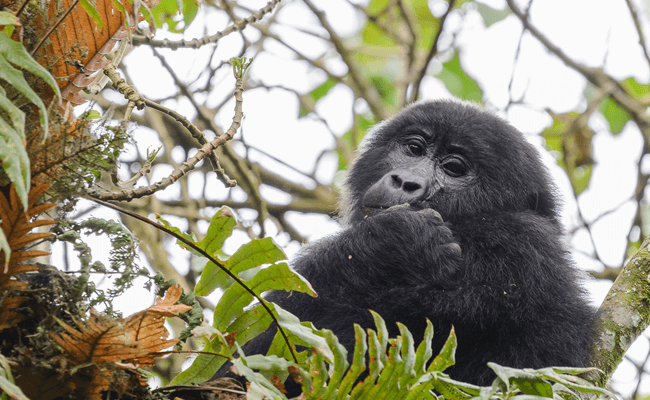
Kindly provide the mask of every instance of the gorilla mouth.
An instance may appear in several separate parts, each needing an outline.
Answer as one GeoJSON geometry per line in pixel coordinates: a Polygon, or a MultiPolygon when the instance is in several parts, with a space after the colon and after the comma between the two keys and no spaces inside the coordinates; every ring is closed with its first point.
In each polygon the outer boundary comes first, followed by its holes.
{"type": "Polygon", "coordinates": [[[419,209],[425,208],[416,204],[402,203],[400,204],[396,204],[388,205],[384,204],[380,205],[374,204],[366,204],[361,206],[361,209],[369,211],[381,211],[386,210],[390,208],[403,208],[407,209],[410,208],[419,210],[419,209]]]}

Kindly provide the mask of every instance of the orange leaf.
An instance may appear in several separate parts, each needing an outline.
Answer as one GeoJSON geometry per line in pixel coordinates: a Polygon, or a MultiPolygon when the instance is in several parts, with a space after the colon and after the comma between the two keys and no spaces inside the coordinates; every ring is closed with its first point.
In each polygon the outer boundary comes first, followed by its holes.
{"type": "MultiPolygon", "coordinates": [[[[92,2],[103,22],[102,31],[98,30],[97,25],[83,9],[77,0],[49,1],[48,15],[47,22],[42,20],[37,33],[44,35],[59,19],[60,11],[72,9],[63,20],[49,36],[50,44],[37,52],[36,59],[47,68],[51,68],[52,74],[58,82],[63,98],[62,109],[66,109],[66,103],[70,102],[73,106],[86,103],[78,93],[96,79],[96,72],[111,62],[104,56],[112,51],[117,42],[129,36],[124,24],[124,14],[115,7],[113,0],[96,0],[92,2]]],[[[127,12],[131,13],[131,1],[121,1],[127,12]]],[[[158,4],[160,0],[143,1],[150,8],[158,4]]],[[[132,30],[136,27],[132,21],[129,25],[132,30]]]]}
{"type": "MultiPolygon", "coordinates": [[[[42,193],[47,189],[48,185],[33,186],[28,196],[28,208],[26,213],[12,184],[10,191],[10,199],[0,195],[0,213],[1,227],[11,250],[11,254],[8,262],[4,262],[5,258],[5,252],[0,249],[0,261],[3,266],[0,270],[0,295],[11,289],[24,289],[27,285],[10,278],[18,274],[40,269],[34,265],[20,263],[39,256],[47,255],[47,252],[35,250],[19,250],[25,246],[37,240],[53,236],[49,233],[29,233],[33,228],[54,224],[54,221],[41,220],[33,221],[32,219],[42,212],[54,206],[56,204],[48,204],[35,206],[36,202],[42,193]]],[[[7,297],[0,306],[0,331],[15,324],[23,318],[22,314],[12,311],[25,301],[25,297],[7,297]]]]}
{"type": "Polygon", "coordinates": [[[104,316],[93,316],[78,324],[79,330],[73,328],[62,321],[58,321],[66,332],[59,335],[51,334],[54,340],[66,351],[70,360],[78,364],[93,362],[99,364],[109,362],[117,362],[136,365],[140,367],[153,365],[158,352],[177,343],[177,339],[167,340],[169,333],[164,326],[165,318],[175,316],[179,313],[191,310],[190,306],[175,303],[182,293],[179,284],[168,289],[165,299],[158,299],[157,304],[130,316],[124,320],[116,321],[104,316]]]}

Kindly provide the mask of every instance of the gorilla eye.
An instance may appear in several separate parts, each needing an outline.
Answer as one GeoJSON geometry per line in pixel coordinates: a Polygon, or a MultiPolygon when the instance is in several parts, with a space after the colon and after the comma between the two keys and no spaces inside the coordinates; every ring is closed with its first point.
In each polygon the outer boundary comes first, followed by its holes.
{"type": "Polygon", "coordinates": [[[413,155],[414,156],[422,156],[425,154],[426,150],[426,144],[424,143],[420,140],[411,140],[406,143],[406,148],[409,154],[413,155]]]}
{"type": "Polygon", "coordinates": [[[466,175],[469,171],[469,167],[465,160],[457,156],[452,156],[447,158],[442,162],[442,166],[447,174],[454,177],[458,177],[466,175]]]}

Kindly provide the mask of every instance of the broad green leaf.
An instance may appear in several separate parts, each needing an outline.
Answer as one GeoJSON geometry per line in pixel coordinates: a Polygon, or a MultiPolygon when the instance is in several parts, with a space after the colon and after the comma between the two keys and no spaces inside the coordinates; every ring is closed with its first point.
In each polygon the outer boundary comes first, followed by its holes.
{"type": "Polygon", "coordinates": [[[85,12],[92,18],[95,23],[97,27],[97,30],[100,31],[103,29],[103,22],[100,15],[95,7],[87,0],[80,0],[80,3],[85,12]]]}
{"type": "MultiPolygon", "coordinates": [[[[287,399],[265,376],[252,370],[256,367],[246,365],[249,358],[244,356],[232,360],[233,366],[237,373],[245,377],[248,382],[247,399],[263,400],[270,399],[287,399]]],[[[255,366],[260,367],[260,358],[265,358],[262,356],[257,356],[251,358],[256,361],[255,366]]],[[[279,364],[280,360],[271,356],[267,361],[273,361],[279,364]]],[[[238,349],[241,355],[241,349],[238,349]]]]}
{"type": "Polygon", "coordinates": [[[170,383],[170,385],[179,385],[205,382],[211,378],[226,361],[233,358],[233,354],[228,347],[226,339],[218,332],[217,337],[212,341],[213,345],[207,350],[214,351],[218,351],[221,355],[202,353],[195,359],[190,367],[175,377],[170,383]]]}
{"type": "MultiPolygon", "coordinates": [[[[297,358],[298,362],[304,364],[311,355],[312,355],[310,345],[291,333],[290,331],[284,330],[284,332],[287,336],[289,344],[280,331],[277,330],[272,342],[266,355],[275,355],[279,357],[282,357],[288,360],[293,360],[293,356],[297,358]],[[300,346],[306,350],[301,351],[297,350],[296,346],[300,346]],[[293,351],[293,355],[288,345],[291,344],[293,351]]],[[[301,322],[302,325],[311,330],[316,331],[311,322],[301,322]]],[[[287,377],[279,376],[283,378],[287,377]]]]}
{"type": "MultiPolygon", "coordinates": [[[[257,306],[246,311],[232,322],[227,328],[226,332],[231,333],[237,333],[236,340],[238,344],[243,345],[247,343],[252,339],[266,330],[270,325],[273,320],[271,316],[263,306],[258,304],[257,306]]],[[[269,308],[273,311],[275,306],[271,303],[268,303],[269,308]]]]}
{"type": "Polygon", "coordinates": [[[583,393],[590,393],[602,395],[616,399],[616,395],[604,388],[597,387],[585,379],[573,375],[599,370],[595,368],[581,368],[559,367],[552,367],[548,368],[545,368],[535,371],[542,379],[546,379],[560,384],[583,393]]]}
{"type": "Polygon", "coordinates": [[[39,77],[52,88],[59,102],[61,101],[61,96],[59,88],[55,80],[51,74],[30,56],[22,44],[14,41],[4,35],[0,35],[0,78],[4,80],[21,93],[31,102],[39,108],[39,115],[40,121],[46,136],[49,131],[47,119],[47,111],[41,99],[29,86],[25,80],[21,72],[12,67],[10,63],[39,77]]]}
{"type": "Polygon", "coordinates": [[[622,87],[632,96],[636,99],[646,103],[650,96],[650,84],[642,84],[638,83],[634,77],[630,77],[620,82],[622,87]]]}
{"type": "Polygon", "coordinates": [[[211,378],[227,360],[227,358],[212,354],[201,353],[194,360],[191,366],[176,376],[170,383],[170,385],[184,385],[205,382],[211,378]]]}
{"type": "Polygon", "coordinates": [[[151,13],[153,17],[156,27],[163,28],[164,24],[167,24],[167,30],[173,33],[183,33],[195,18],[198,12],[198,3],[194,0],[182,0],[182,10],[178,9],[179,2],[176,0],[162,0],[158,5],[151,9],[151,13]],[[178,20],[175,18],[180,12],[184,16],[182,21],[178,20]]]}
{"type": "Polygon", "coordinates": [[[183,29],[187,29],[194,20],[197,14],[199,9],[198,2],[195,0],[183,0],[183,20],[185,24],[183,29]]]}
{"type": "MultiPolygon", "coordinates": [[[[308,282],[285,263],[281,263],[272,265],[259,271],[251,280],[244,282],[252,291],[259,295],[266,291],[277,289],[290,291],[293,290],[309,294],[313,296],[315,293],[308,282]]],[[[219,330],[224,332],[229,323],[242,314],[244,308],[252,302],[254,298],[248,291],[238,284],[234,284],[226,290],[225,290],[215,309],[219,310],[219,315],[215,314],[213,326],[219,330]]]]}
{"type": "Polygon", "coordinates": [[[529,395],[547,397],[553,397],[553,391],[550,383],[545,381],[534,372],[529,372],[525,370],[521,370],[503,366],[493,363],[488,363],[488,365],[506,385],[507,388],[512,384],[516,386],[522,393],[529,395]]]}
{"type": "MultiPolygon", "coordinates": [[[[286,257],[282,250],[276,245],[270,237],[258,240],[254,240],[241,246],[233,256],[223,262],[224,267],[237,276],[243,271],[258,267],[264,264],[274,263],[281,260],[286,259],[286,257]]],[[[202,272],[201,277],[195,288],[195,294],[201,296],[205,296],[211,293],[217,288],[225,288],[231,285],[234,281],[229,275],[218,266],[209,261],[202,272]]]]}
{"type": "Polygon", "coordinates": [[[0,160],[2,163],[2,168],[14,185],[17,194],[21,201],[25,210],[27,210],[28,204],[28,196],[30,188],[30,161],[18,132],[17,132],[2,119],[0,117],[0,160]]]}
{"type": "Polygon", "coordinates": [[[494,24],[503,20],[512,13],[510,8],[506,7],[503,9],[495,9],[485,4],[480,2],[476,2],[477,10],[483,19],[486,27],[489,27],[494,24]]]}
{"type": "Polygon", "coordinates": [[[614,136],[620,133],[627,122],[631,120],[630,114],[617,103],[608,96],[599,103],[599,111],[604,116],[608,123],[610,131],[614,136]]]}
{"type": "Polygon", "coordinates": [[[325,356],[327,360],[331,361],[335,358],[333,352],[330,350],[326,340],[321,333],[312,328],[307,327],[301,324],[300,320],[295,316],[277,305],[274,306],[278,314],[278,321],[280,326],[284,329],[290,332],[325,356]]]}
{"type": "Polygon", "coordinates": [[[232,211],[226,207],[221,207],[213,217],[208,228],[206,235],[200,242],[196,243],[196,245],[209,254],[214,254],[221,249],[226,239],[232,235],[232,232],[236,224],[236,221],[232,214],[232,211]]]}
{"type": "Polygon", "coordinates": [[[455,330],[452,325],[448,338],[440,352],[429,366],[427,369],[427,372],[439,371],[443,371],[455,364],[455,354],[457,346],[457,339],[455,334],[455,330]]]}
{"type": "Polygon", "coordinates": [[[455,96],[461,99],[478,102],[482,100],[483,94],[481,89],[474,79],[465,73],[461,65],[458,52],[455,52],[454,57],[443,64],[443,69],[435,76],[442,81],[450,92],[455,96]]]}
{"type": "Polygon", "coordinates": [[[9,12],[5,11],[0,11],[0,25],[16,25],[20,24],[20,20],[13,14],[9,12]]]}

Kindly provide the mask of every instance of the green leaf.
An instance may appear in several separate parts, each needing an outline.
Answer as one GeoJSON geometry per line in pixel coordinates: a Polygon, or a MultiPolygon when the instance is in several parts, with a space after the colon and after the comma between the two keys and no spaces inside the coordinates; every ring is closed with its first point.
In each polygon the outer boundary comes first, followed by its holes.
{"type": "Polygon", "coordinates": [[[396,107],[398,102],[397,95],[393,81],[391,80],[389,76],[382,74],[373,74],[369,76],[370,83],[378,91],[379,95],[383,102],[392,106],[396,107]]]}
{"type": "Polygon", "coordinates": [[[416,373],[425,372],[427,363],[432,356],[432,351],[431,344],[433,337],[434,333],[434,329],[433,325],[430,320],[427,319],[427,327],[426,327],[423,339],[417,349],[415,363],[413,369],[416,373]]]}
{"type": "Polygon", "coordinates": [[[334,358],[334,354],[330,349],[325,338],[323,337],[321,333],[312,328],[302,325],[299,319],[295,316],[277,305],[274,306],[278,314],[278,323],[283,329],[288,331],[300,339],[305,343],[314,348],[321,353],[331,362],[334,358]]]}
{"type": "Polygon", "coordinates": [[[349,393],[357,379],[366,368],[365,357],[368,347],[366,339],[367,337],[362,328],[357,324],[354,325],[355,333],[355,345],[352,365],[339,386],[339,390],[336,396],[336,400],[341,400],[345,399],[347,394],[349,393]]]}
{"type": "Polygon", "coordinates": [[[221,207],[213,217],[208,228],[206,235],[200,242],[196,243],[196,245],[209,254],[214,254],[221,249],[226,239],[231,236],[233,230],[236,225],[236,221],[232,214],[232,211],[226,207],[221,207]]]}
{"type": "Polygon", "coordinates": [[[28,196],[30,188],[30,161],[19,134],[0,117],[0,159],[3,169],[13,184],[25,210],[27,210],[28,204],[28,196]]]}
{"type": "MultiPolygon", "coordinates": [[[[308,282],[285,263],[281,263],[272,265],[259,271],[251,280],[244,282],[252,291],[259,295],[264,292],[269,290],[280,289],[289,291],[293,290],[309,294],[313,296],[315,293],[308,282]]],[[[240,316],[243,312],[243,308],[250,304],[254,298],[248,291],[238,284],[234,284],[226,290],[225,290],[215,309],[219,311],[219,315],[215,314],[213,326],[223,332],[230,322],[240,316]]]]}
{"type": "MultiPolygon", "coordinates": [[[[333,371],[329,379],[330,382],[340,382],[348,368],[349,364],[347,360],[347,351],[344,346],[342,346],[337,338],[332,331],[326,329],[323,330],[323,334],[330,350],[332,351],[334,356],[333,371]]],[[[330,384],[322,397],[322,398],[327,399],[333,398],[334,395],[338,389],[338,384],[330,384]]]]}
{"type": "Polygon", "coordinates": [[[85,112],[79,116],[79,119],[89,120],[93,120],[102,118],[102,117],[99,111],[94,109],[85,112]]]}
{"type": "Polygon", "coordinates": [[[179,2],[176,0],[162,0],[158,5],[151,9],[151,13],[153,17],[156,27],[161,28],[166,24],[169,32],[176,33],[183,33],[195,18],[198,12],[198,3],[194,0],[182,0],[182,10],[179,10],[178,6],[179,2]],[[182,21],[177,19],[176,16],[182,13],[183,17],[182,21]]]}
{"type": "MultiPolygon", "coordinates": [[[[47,111],[44,104],[38,95],[33,91],[25,80],[22,73],[11,65],[4,56],[4,54],[0,54],[0,79],[4,80],[15,89],[25,96],[25,97],[39,108],[39,115],[41,124],[46,134],[48,133],[47,111]]],[[[5,41],[13,42],[11,39],[7,38],[4,35],[0,35],[0,52],[2,52],[3,44],[5,41]]]]}
{"type": "Polygon", "coordinates": [[[614,136],[620,133],[627,122],[631,120],[631,115],[616,102],[607,96],[599,103],[599,112],[604,116],[608,123],[610,131],[614,136]]]}
{"type": "MultiPolygon", "coordinates": [[[[187,233],[183,232],[178,228],[172,225],[159,214],[155,214],[156,220],[158,221],[168,229],[181,236],[187,240],[195,243],[196,245],[196,240],[195,236],[191,233],[187,233]]],[[[194,254],[202,257],[198,252],[194,252],[194,250],[188,246],[183,242],[177,239],[177,244],[182,248],[186,249],[194,254]]]]}
{"type": "Polygon", "coordinates": [[[13,14],[9,12],[5,11],[0,11],[0,25],[4,26],[9,25],[16,25],[20,24],[20,20],[13,14]]]}
{"type": "Polygon", "coordinates": [[[641,102],[646,103],[650,95],[650,84],[642,84],[638,83],[634,77],[630,77],[620,82],[621,86],[633,97],[641,102]]]}
{"type": "Polygon", "coordinates": [[[442,71],[435,76],[441,80],[452,94],[460,99],[478,102],[482,100],[483,94],[482,90],[473,78],[466,74],[461,65],[458,52],[455,52],[454,57],[450,60],[444,63],[442,71]]]}
{"type": "Polygon", "coordinates": [[[455,354],[457,346],[457,340],[454,327],[452,325],[448,338],[440,352],[429,366],[427,369],[427,372],[439,371],[443,371],[455,364],[455,354]]]}
{"type": "Polygon", "coordinates": [[[494,24],[503,20],[511,14],[511,10],[507,6],[503,9],[495,9],[483,3],[479,2],[475,2],[477,10],[483,19],[485,24],[485,27],[489,27],[494,24]]]}
{"type": "Polygon", "coordinates": [[[557,162],[566,172],[571,182],[574,191],[574,195],[577,196],[588,187],[593,167],[593,151],[592,140],[594,133],[588,126],[583,126],[573,130],[572,125],[575,120],[580,114],[573,112],[564,114],[550,114],[553,118],[553,122],[552,126],[544,130],[540,135],[545,139],[547,148],[555,153],[557,162]]]}
{"type": "MultiPolygon", "coordinates": [[[[259,373],[255,372],[252,368],[247,365],[249,358],[247,357],[240,357],[232,360],[233,366],[238,374],[244,376],[247,380],[249,384],[247,392],[247,399],[263,400],[264,399],[287,399],[265,376],[259,373]]],[[[254,361],[258,361],[257,365],[259,368],[259,358],[264,356],[251,357],[254,361]]],[[[268,360],[277,361],[272,356],[268,360]]]]}
{"type": "Polygon", "coordinates": [[[29,398],[25,396],[21,389],[13,383],[13,378],[10,365],[6,358],[2,355],[0,355],[0,389],[10,397],[14,399],[21,400],[29,400],[29,398]]]}
{"type": "Polygon", "coordinates": [[[9,117],[11,124],[16,131],[20,136],[23,143],[26,139],[24,131],[25,121],[25,114],[6,97],[6,93],[4,89],[0,86],[0,109],[6,112],[9,117]]]}
{"type": "MultiPolygon", "coordinates": [[[[234,255],[227,260],[223,262],[224,267],[237,276],[240,272],[249,270],[253,268],[259,267],[264,264],[274,263],[287,258],[280,248],[275,244],[271,238],[265,238],[260,240],[254,240],[241,246],[234,255]]],[[[225,288],[229,286],[234,282],[232,278],[218,266],[209,261],[202,272],[201,277],[195,288],[195,294],[201,296],[205,296],[211,293],[217,288],[225,288]]]]}
{"type": "MultiPolygon", "coordinates": [[[[233,333],[237,333],[236,340],[238,344],[243,345],[266,330],[270,325],[273,320],[267,311],[262,305],[258,304],[257,306],[246,311],[228,326],[226,332],[233,333]]],[[[273,312],[275,306],[271,303],[267,304],[273,312]]]]}
{"type": "Polygon", "coordinates": [[[97,30],[100,31],[103,29],[103,22],[100,15],[95,7],[87,0],[80,0],[80,3],[84,10],[93,20],[97,26],[97,30]]]}
{"type": "Polygon", "coordinates": [[[0,58],[1,62],[0,77],[19,91],[34,104],[39,107],[40,113],[40,120],[46,135],[49,131],[47,121],[47,112],[42,101],[36,93],[29,87],[22,74],[7,64],[7,61],[14,65],[31,73],[39,77],[52,88],[60,103],[61,97],[59,88],[53,76],[35,60],[31,57],[22,44],[14,41],[0,34],[0,58]]]}
{"type": "Polygon", "coordinates": [[[175,377],[170,383],[170,385],[185,385],[205,382],[211,378],[228,359],[223,357],[212,354],[201,353],[192,363],[192,365],[175,377]]]}

